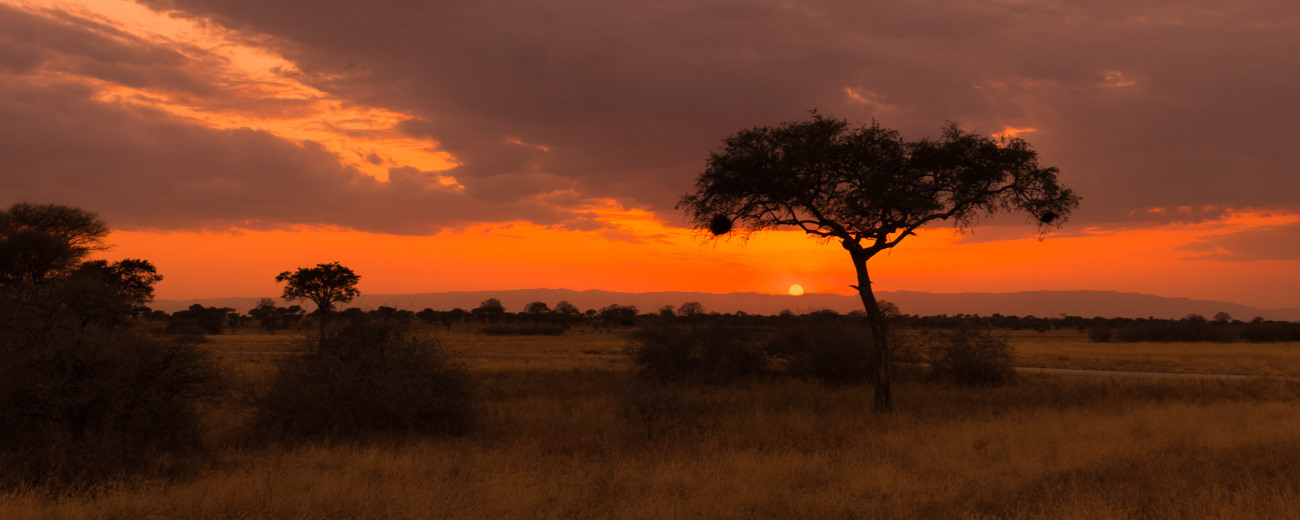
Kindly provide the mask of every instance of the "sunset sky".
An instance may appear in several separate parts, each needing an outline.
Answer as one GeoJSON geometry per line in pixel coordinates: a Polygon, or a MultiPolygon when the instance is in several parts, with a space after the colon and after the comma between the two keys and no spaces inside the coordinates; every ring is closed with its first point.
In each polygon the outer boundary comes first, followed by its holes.
{"type": "Polygon", "coordinates": [[[994,218],[967,232],[931,227],[871,262],[877,289],[943,292],[1097,289],[1223,300],[1267,308],[1300,306],[1300,8],[1295,1],[885,1],[542,0],[410,1],[122,0],[50,2],[0,0],[0,207],[19,202],[71,204],[98,213],[115,229],[108,258],[149,258],[165,277],[156,294],[163,299],[278,295],[275,273],[334,260],[358,271],[365,294],[530,288],[783,293],[794,283],[811,292],[849,293],[854,274],[844,249],[790,232],[766,233],[743,241],[706,241],[674,207],[724,138],[742,128],[805,119],[809,112],[898,129],[908,139],[936,136],[948,120],[982,134],[1024,137],[1084,200],[1063,228],[1042,240],[1024,215],[994,218]]]}

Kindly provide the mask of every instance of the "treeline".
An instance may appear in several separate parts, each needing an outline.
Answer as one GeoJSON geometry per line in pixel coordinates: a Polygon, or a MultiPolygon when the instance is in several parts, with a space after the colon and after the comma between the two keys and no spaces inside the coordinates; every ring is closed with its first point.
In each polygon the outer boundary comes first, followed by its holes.
{"type": "MultiPolygon", "coordinates": [[[[398,324],[423,323],[448,329],[458,325],[477,324],[480,333],[499,335],[559,335],[572,328],[626,328],[671,322],[694,323],[723,321],[737,325],[773,325],[811,320],[830,321],[851,321],[865,319],[865,313],[859,310],[844,314],[825,309],[799,314],[787,310],[775,315],[709,312],[699,302],[686,302],[678,306],[665,306],[653,312],[643,312],[634,306],[613,304],[597,309],[581,310],[567,301],[561,301],[552,306],[544,302],[530,302],[518,312],[510,312],[498,299],[487,299],[474,309],[435,310],[430,308],[414,311],[383,306],[367,311],[354,307],[335,312],[335,318],[348,322],[376,320],[398,324]]],[[[1210,319],[1194,314],[1178,319],[1140,318],[1113,318],[1069,316],[1050,317],[960,314],[929,316],[901,314],[889,301],[880,303],[893,328],[920,330],[954,330],[971,327],[1020,331],[1074,330],[1087,333],[1094,342],[1277,342],[1300,341],[1300,323],[1267,320],[1257,316],[1249,321],[1237,320],[1223,312],[1210,319]]],[[[224,307],[206,307],[197,304],[171,314],[142,307],[134,314],[137,318],[166,322],[166,331],[174,333],[219,334],[226,330],[256,327],[269,332],[310,326],[316,323],[318,312],[309,313],[299,305],[279,306],[271,298],[264,298],[246,314],[224,307]]]]}

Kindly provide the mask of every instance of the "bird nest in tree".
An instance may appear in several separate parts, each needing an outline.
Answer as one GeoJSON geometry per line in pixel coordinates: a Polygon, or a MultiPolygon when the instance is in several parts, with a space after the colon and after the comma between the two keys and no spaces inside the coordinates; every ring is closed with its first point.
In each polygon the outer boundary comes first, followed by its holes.
{"type": "Polygon", "coordinates": [[[710,232],[715,236],[725,234],[731,231],[733,227],[732,220],[727,216],[723,214],[715,214],[711,219],[708,227],[710,232]]]}

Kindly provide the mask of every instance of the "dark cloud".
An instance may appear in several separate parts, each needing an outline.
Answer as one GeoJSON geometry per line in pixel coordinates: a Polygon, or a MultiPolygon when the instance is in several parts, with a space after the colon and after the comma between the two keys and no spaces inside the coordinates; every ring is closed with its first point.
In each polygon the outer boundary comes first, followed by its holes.
{"type": "MultiPolygon", "coordinates": [[[[385,5],[341,0],[146,0],[156,8],[230,27],[251,42],[271,46],[297,64],[299,79],[344,100],[406,112],[416,117],[396,129],[435,141],[461,165],[450,172],[465,189],[455,194],[433,183],[411,191],[370,183],[323,150],[257,133],[184,129],[162,139],[193,139],[191,161],[208,160],[218,151],[271,164],[270,179],[244,179],[215,167],[248,168],[232,158],[193,165],[178,153],[165,153],[173,172],[200,171],[244,180],[209,187],[232,194],[270,184],[283,187],[310,180],[323,193],[277,209],[273,197],[251,192],[245,202],[224,206],[227,218],[346,221],[340,217],[325,218],[344,188],[360,190],[365,201],[392,197],[382,207],[395,209],[351,217],[368,229],[406,228],[398,219],[426,219],[426,225],[483,218],[537,218],[543,224],[568,219],[543,209],[545,204],[608,196],[677,219],[674,204],[723,137],[749,126],[802,118],[815,106],[823,113],[868,123],[873,117],[911,137],[934,135],[948,119],[989,134],[1005,126],[1039,129],[1020,135],[1036,145],[1045,164],[1060,166],[1063,181],[1085,197],[1072,226],[1217,218],[1225,208],[1268,207],[1299,211],[1291,141],[1298,132],[1293,115],[1300,112],[1300,10],[1292,1],[902,2],[664,1],[608,2],[595,0],[393,2],[385,5]],[[1185,215],[1173,210],[1187,208],[1218,208],[1185,215]]],[[[201,52],[170,53],[80,22],[47,20],[69,36],[55,41],[38,33],[0,38],[0,68],[31,70],[41,63],[70,59],[68,69],[118,82],[166,84],[202,96],[203,84],[216,82],[190,63],[201,52]],[[78,42],[98,38],[119,47],[78,42]]],[[[153,115],[91,107],[96,115],[126,117],[143,126],[153,115]]],[[[27,157],[30,175],[64,167],[27,157]]],[[[126,137],[79,136],[74,144],[126,137]]],[[[48,103],[53,115],[86,120],[48,103]]],[[[57,189],[39,181],[27,189],[57,189]]],[[[393,185],[424,177],[412,173],[393,185]]]]}
{"type": "Polygon", "coordinates": [[[1184,250],[1197,253],[1194,258],[1199,259],[1233,261],[1252,261],[1267,260],[1300,261],[1300,224],[1290,224],[1281,226],[1265,227],[1211,237],[1185,246],[1184,250]]]}
{"type": "Polygon", "coordinates": [[[1121,222],[1150,207],[1291,205],[1300,185],[1285,150],[1295,134],[1296,88],[1300,83],[1300,31],[1295,3],[1182,1],[1058,3],[925,1],[921,2],[696,2],[509,1],[410,3],[371,7],[341,0],[294,2],[175,0],[164,4],[261,36],[265,35],[302,66],[312,84],[351,99],[398,108],[426,116],[421,129],[465,163],[456,176],[469,180],[527,169],[573,178],[581,191],[619,196],[666,213],[720,138],[742,127],[799,118],[810,108],[864,122],[875,116],[915,137],[934,133],[947,119],[992,132],[1004,125],[1038,127],[1040,132],[1024,134],[1086,199],[1079,219],[1121,222]],[[509,135],[552,150],[532,163],[499,160],[514,153],[501,140],[509,135]],[[847,97],[846,86],[866,93],[861,105],[847,97]]]}
{"type": "Polygon", "coordinates": [[[210,96],[217,93],[216,78],[211,76],[214,64],[225,60],[200,49],[172,42],[167,46],[147,42],[104,23],[52,10],[28,12],[0,3],[0,69],[16,73],[25,73],[45,68],[69,74],[83,76],[131,87],[154,87],[196,96],[210,96]]]}
{"type": "Polygon", "coordinates": [[[76,204],[103,214],[115,227],[173,229],[229,226],[272,227],[289,224],[332,225],[379,232],[428,233],[450,224],[523,218],[544,224],[559,222],[569,216],[546,196],[521,196],[498,202],[469,199],[460,188],[441,185],[436,174],[407,167],[389,169],[390,182],[381,182],[342,164],[338,156],[315,142],[291,142],[266,132],[246,129],[218,130],[198,126],[154,110],[107,104],[88,99],[90,92],[80,85],[36,85],[0,78],[0,156],[7,158],[0,177],[0,206],[19,200],[76,204]]]}

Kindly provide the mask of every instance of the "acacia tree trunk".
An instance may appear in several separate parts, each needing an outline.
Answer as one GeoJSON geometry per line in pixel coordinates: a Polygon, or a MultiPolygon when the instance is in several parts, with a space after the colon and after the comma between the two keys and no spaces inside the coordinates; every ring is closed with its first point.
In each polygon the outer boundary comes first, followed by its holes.
{"type": "Polygon", "coordinates": [[[318,304],[318,309],[320,313],[319,321],[320,329],[318,351],[318,353],[323,353],[325,349],[325,341],[326,322],[329,312],[329,308],[324,304],[318,304]]]}
{"type": "Polygon", "coordinates": [[[869,256],[860,249],[850,249],[857,275],[857,288],[867,314],[873,343],[876,347],[877,354],[874,395],[875,409],[880,412],[893,412],[891,377],[891,353],[887,338],[886,323],[873,292],[866,264],[869,256]]]}

